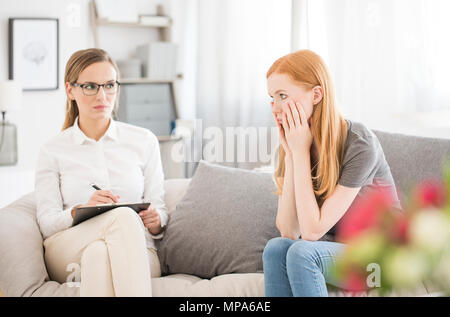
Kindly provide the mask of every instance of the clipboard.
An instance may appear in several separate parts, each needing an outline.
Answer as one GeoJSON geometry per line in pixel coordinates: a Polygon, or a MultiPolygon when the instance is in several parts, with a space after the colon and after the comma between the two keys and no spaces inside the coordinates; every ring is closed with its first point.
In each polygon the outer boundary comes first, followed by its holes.
{"type": "Polygon", "coordinates": [[[108,204],[100,205],[89,207],[81,207],[76,209],[75,216],[71,225],[74,226],[84,221],[101,214],[115,208],[122,207],[128,207],[132,209],[138,213],[139,212],[148,208],[151,203],[125,203],[121,204],[108,204]]]}

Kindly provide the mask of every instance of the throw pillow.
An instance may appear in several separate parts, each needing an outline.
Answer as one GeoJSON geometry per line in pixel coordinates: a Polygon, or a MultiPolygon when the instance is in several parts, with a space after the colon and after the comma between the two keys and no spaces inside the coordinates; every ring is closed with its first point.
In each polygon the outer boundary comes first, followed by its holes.
{"type": "Polygon", "coordinates": [[[158,251],[163,275],[178,273],[191,274],[203,278],[211,278],[218,275],[233,273],[249,273],[262,272],[262,254],[267,241],[280,235],[275,224],[278,198],[275,194],[276,188],[272,178],[272,174],[221,166],[201,161],[188,187],[185,195],[172,214],[163,238],[157,242],[158,251]]]}

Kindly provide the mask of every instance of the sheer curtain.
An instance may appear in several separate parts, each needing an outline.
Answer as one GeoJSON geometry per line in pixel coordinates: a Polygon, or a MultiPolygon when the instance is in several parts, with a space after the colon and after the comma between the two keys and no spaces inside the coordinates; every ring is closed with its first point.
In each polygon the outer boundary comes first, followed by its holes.
{"type": "Polygon", "coordinates": [[[197,85],[197,109],[198,117],[203,119],[205,124],[224,127],[229,126],[255,126],[266,125],[271,122],[265,74],[271,64],[276,58],[289,52],[290,46],[290,1],[268,0],[199,0],[199,11],[197,85]]]}
{"type": "Polygon", "coordinates": [[[326,61],[334,76],[340,108],[346,117],[363,122],[372,128],[396,132],[437,137],[450,138],[450,92],[448,75],[450,71],[450,41],[446,40],[450,26],[450,1],[444,0],[293,0],[295,9],[294,16],[299,26],[294,32],[294,49],[309,48],[320,54],[326,61]]]}
{"type": "MultiPolygon", "coordinates": [[[[270,108],[270,99],[267,92],[266,71],[277,58],[290,52],[291,46],[291,0],[172,0],[170,5],[175,21],[183,21],[176,26],[173,40],[180,43],[182,55],[180,63],[185,76],[179,97],[179,106],[190,110],[189,116],[202,120],[202,128],[215,127],[221,128],[225,136],[225,127],[265,127],[274,125],[270,108]]],[[[228,165],[244,167],[251,167],[237,162],[228,165]]]]}

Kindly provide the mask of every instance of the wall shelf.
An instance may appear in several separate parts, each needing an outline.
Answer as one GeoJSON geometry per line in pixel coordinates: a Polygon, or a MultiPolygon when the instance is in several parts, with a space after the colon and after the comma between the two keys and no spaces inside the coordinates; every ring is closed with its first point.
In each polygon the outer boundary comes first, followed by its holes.
{"type": "MultiPolygon", "coordinates": [[[[156,29],[159,33],[159,40],[165,42],[170,42],[170,32],[173,22],[172,18],[164,14],[164,10],[161,4],[157,5],[157,15],[140,15],[140,22],[127,22],[111,21],[105,18],[99,18],[97,11],[95,1],[91,0],[89,4],[90,6],[90,15],[95,48],[100,48],[99,37],[99,28],[103,26],[109,27],[128,28],[137,28],[156,29]]],[[[131,84],[162,83],[172,82],[176,80],[180,80],[184,78],[183,73],[178,73],[173,80],[163,80],[143,78],[122,78],[119,82],[126,84],[131,84]]]]}
{"type": "MultiPolygon", "coordinates": [[[[170,98],[172,101],[173,113],[172,115],[174,120],[178,119],[178,112],[174,89],[175,81],[183,78],[183,74],[173,74],[175,78],[166,79],[138,78],[122,78],[118,81],[122,84],[120,98],[120,104],[118,116],[116,120],[120,118],[124,121],[142,127],[147,128],[156,134],[160,145],[161,157],[165,178],[184,178],[187,174],[187,165],[182,162],[176,162],[172,157],[172,150],[175,145],[183,145],[184,140],[179,136],[169,135],[170,131],[164,127],[158,134],[158,124],[154,123],[161,119],[156,116],[151,120],[146,119],[149,113],[158,107],[160,100],[152,101],[151,96],[148,96],[149,91],[153,91],[151,86],[168,86],[170,98]],[[154,126],[149,127],[150,123],[154,126]]],[[[139,22],[126,22],[112,21],[98,16],[95,1],[90,0],[90,16],[95,47],[100,48],[99,38],[99,29],[111,27],[112,28],[139,28],[150,31],[152,29],[157,31],[159,36],[159,41],[166,42],[170,42],[170,31],[173,24],[172,18],[164,14],[163,8],[161,4],[157,6],[157,15],[152,16],[148,15],[139,17],[139,22]]],[[[129,30],[130,33],[135,30],[129,30]]]]}
{"type": "MultiPolygon", "coordinates": [[[[116,22],[105,19],[96,18],[96,25],[99,26],[103,26],[124,27],[128,27],[149,28],[170,28],[172,25],[172,21],[167,17],[169,19],[169,23],[164,22],[160,22],[156,20],[150,24],[151,23],[135,22],[137,23],[123,22],[116,22]]],[[[155,16],[158,17],[166,17],[164,16],[155,16]]]]}
{"type": "Polygon", "coordinates": [[[99,43],[98,28],[101,26],[122,27],[131,28],[153,28],[158,30],[161,41],[170,41],[170,29],[172,25],[172,19],[164,14],[162,5],[157,5],[157,15],[153,16],[144,16],[147,21],[131,22],[122,22],[110,21],[106,19],[98,17],[96,6],[94,0],[91,0],[89,6],[90,4],[90,16],[92,25],[95,47],[99,48],[99,43]]]}
{"type": "MultiPolygon", "coordinates": [[[[121,84],[146,84],[165,83],[174,83],[174,80],[170,80],[162,79],[163,80],[144,78],[124,78],[120,79],[120,81],[121,84]]],[[[178,74],[177,80],[178,79],[182,78],[182,74],[178,74]]]]}

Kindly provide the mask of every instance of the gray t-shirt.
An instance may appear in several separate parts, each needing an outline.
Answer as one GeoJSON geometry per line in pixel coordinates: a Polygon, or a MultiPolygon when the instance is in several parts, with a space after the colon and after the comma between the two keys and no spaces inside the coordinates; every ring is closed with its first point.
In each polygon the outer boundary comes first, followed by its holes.
{"type": "MultiPolygon", "coordinates": [[[[366,193],[380,186],[391,190],[395,199],[394,207],[402,210],[393,178],[382,148],[376,135],[370,130],[362,124],[354,121],[346,120],[348,124],[348,133],[345,148],[343,163],[341,167],[338,183],[343,186],[355,188],[356,187],[362,187],[349,209],[356,203],[358,199],[366,193]]],[[[335,235],[336,229],[339,225],[340,221],[328,231],[328,234],[335,235]]]]}

